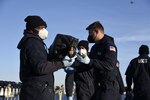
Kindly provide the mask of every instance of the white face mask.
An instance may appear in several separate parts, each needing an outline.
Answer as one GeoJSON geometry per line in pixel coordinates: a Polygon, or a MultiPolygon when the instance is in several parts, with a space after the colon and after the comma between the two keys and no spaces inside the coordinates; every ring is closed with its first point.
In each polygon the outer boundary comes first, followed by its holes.
{"type": "Polygon", "coordinates": [[[82,56],[88,55],[87,54],[87,50],[82,48],[78,50],[79,54],[82,56]]]}
{"type": "Polygon", "coordinates": [[[39,37],[43,40],[47,38],[48,36],[48,31],[44,28],[40,30],[38,36],[39,34],[39,37]]]}

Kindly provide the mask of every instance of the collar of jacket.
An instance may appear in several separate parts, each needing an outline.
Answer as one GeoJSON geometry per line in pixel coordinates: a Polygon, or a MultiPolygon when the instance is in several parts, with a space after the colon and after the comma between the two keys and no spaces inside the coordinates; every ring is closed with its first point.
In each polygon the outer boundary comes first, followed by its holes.
{"type": "Polygon", "coordinates": [[[17,48],[20,49],[21,49],[22,46],[25,41],[29,38],[35,38],[42,42],[44,41],[41,39],[40,38],[37,34],[33,33],[29,32],[31,31],[24,30],[24,34],[23,32],[24,35],[18,44],[17,48]]]}
{"type": "Polygon", "coordinates": [[[114,41],[113,37],[112,37],[108,35],[104,34],[104,37],[100,40],[98,40],[100,41],[95,44],[99,44],[104,43],[107,41],[113,41],[114,43],[114,41]]]}

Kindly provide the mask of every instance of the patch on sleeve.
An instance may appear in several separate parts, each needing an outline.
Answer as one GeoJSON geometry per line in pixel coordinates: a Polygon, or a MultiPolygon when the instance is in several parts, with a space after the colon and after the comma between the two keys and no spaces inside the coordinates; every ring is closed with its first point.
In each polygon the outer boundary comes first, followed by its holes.
{"type": "Polygon", "coordinates": [[[111,51],[116,52],[116,48],[114,46],[110,46],[109,49],[111,51]]]}

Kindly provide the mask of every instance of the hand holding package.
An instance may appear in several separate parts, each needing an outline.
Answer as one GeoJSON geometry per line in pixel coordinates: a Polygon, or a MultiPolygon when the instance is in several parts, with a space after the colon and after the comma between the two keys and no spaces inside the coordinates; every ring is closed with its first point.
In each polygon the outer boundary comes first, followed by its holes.
{"type": "Polygon", "coordinates": [[[85,64],[89,64],[90,63],[90,59],[87,55],[84,57],[78,54],[77,55],[77,59],[80,63],[81,62],[85,64]]]}
{"type": "Polygon", "coordinates": [[[68,56],[65,56],[62,62],[63,62],[65,67],[68,67],[72,65],[75,60],[76,56],[75,56],[71,58],[67,55],[68,56]]]}

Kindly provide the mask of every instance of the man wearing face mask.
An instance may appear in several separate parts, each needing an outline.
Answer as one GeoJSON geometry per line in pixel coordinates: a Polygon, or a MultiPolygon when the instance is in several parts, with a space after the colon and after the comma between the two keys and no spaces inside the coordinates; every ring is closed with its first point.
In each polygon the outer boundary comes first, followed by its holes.
{"type": "Polygon", "coordinates": [[[48,34],[48,31],[46,30],[47,26],[46,22],[39,16],[27,16],[24,21],[26,22],[26,28],[23,33],[24,35],[20,41],[17,47],[20,51],[20,79],[22,83],[20,94],[20,100],[54,100],[54,79],[53,72],[57,71],[57,70],[66,67],[64,66],[69,66],[73,63],[72,60],[71,61],[67,55],[63,61],[48,61],[48,51],[44,42],[42,41],[47,38],[48,34]]]}
{"type": "MultiPolygon", "coordinates": [[[[76,70],[73,72],[71,68],[71,70],[66,70],[67,73],[65,81],[66,93],[66,94],[68,98],[68,100],[73,100],[73,86],[75,81],[76,87],[76,94],[77,100],[95,100],[94,97],[95,88],[94,87],[93,68],[88,67],[86,64],[81,63],[77,60],[76,60],[71,67],[72,67],[76,70]]],[[[88,41],[84,40],[81,40],[78,44],[78,54],[76,55],[79,55],[83,57],[87,56],[88,54],[88,49],[89,51],[88,43],[89,45],[88,41]]]]}
{"type": "Polygon", "coordinates": [[[90,67],[94,68],[94,71],[96,86],[95,85],[96,91],[96,100],[117,100],[117,99],[119,95],[119,87],[116,76],[117,76],[117,66],[116,68],[117,60],[117,49],[115,45],[114,40],[112,37],[105,34],[104,33],[104,28],[100,22],[98,21],[95,22],[89,25],[86,29],[89,33],[88,37],[88,41],[91,43],[95,43],[92,47],[90,53],[88,58],[88,56],[82,57],[79,55],[78,54],[77,60],[82,63],[86,64],[90,67]]]}

